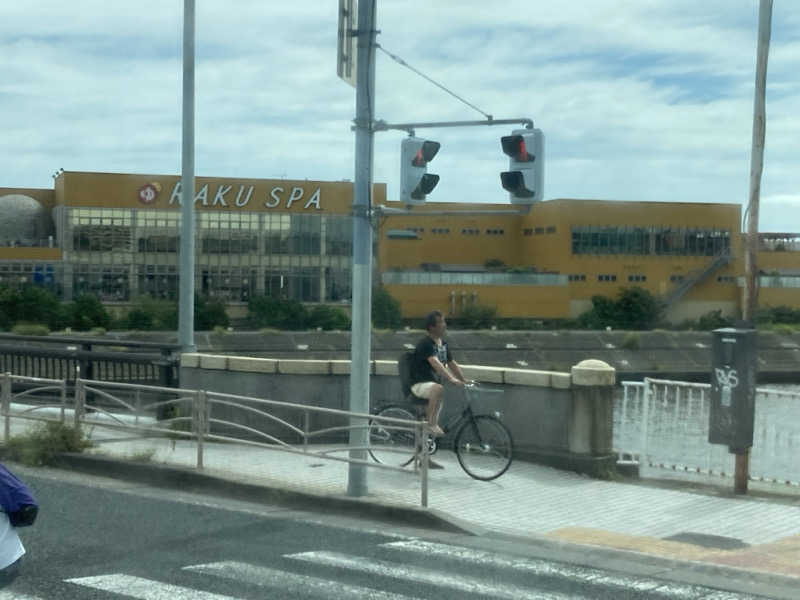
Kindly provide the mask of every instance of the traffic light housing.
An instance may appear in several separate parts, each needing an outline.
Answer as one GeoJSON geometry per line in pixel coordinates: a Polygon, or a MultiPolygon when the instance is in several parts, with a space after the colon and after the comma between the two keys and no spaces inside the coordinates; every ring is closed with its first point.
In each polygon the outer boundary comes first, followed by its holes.
{"type": "Polygon", "coordinates": [[[543,200],[544,174],[544,136],[541,130],[536,129],[513,130],[512,135],[501,137],[501,144],[503,152],[509,156],[509,170],[501,173],[501,183],[503,188],[509,192],[512,204],[531,204],[543,200]]]}
{"type": "Polygon", "coordinates": [[[427,194],[433,190],[439,181],[439,175],[427,173],[427,164],[435,157],[441,145],[437,142],[414,137],[403,138],[401,146],[401,181],[400,200],[407,204],[423,204],[427,194]]]}

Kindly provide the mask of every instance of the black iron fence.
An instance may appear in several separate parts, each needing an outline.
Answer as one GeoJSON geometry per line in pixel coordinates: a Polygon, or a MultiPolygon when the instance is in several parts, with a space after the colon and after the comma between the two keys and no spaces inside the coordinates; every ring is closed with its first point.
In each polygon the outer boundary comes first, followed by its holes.
{"type": "Polygon", "coordinates": [[[47,336],[25,336],[0,334],[0,371],[22,376],[66,380],[70,386],[79,378],[138,384],[151,384],[176,388],[179,384],[179,345],[122,340],[92,339],[77,337],[47,336]]]}

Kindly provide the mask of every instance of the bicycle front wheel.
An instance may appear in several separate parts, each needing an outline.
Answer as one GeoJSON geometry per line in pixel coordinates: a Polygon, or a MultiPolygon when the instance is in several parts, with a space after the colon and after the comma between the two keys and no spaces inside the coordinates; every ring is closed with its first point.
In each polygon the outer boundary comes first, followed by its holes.
{"type": "MultiPolygon", "coordinates": [[[[372,419],[369,424],[369,452],[374,461],[379,463],[394,466],[405,466],[412,462],[415,456],[415,434],[412,426],[372,419]]],[[[415,416],[408,410],[400,406],[390,405],[379,410],[374,416],[415,421],[415,416]]]]}
{"type": "Polygon", "coordinates": [[[458,460],[465,472],[473,478],[486,481],[495,479],[507,471],[512,461],[513,455],[513,443],[510,431],[499,419],[488,415],[478,415],[467,421],[460,427],[455,440],[455,449],[458,460]]]}

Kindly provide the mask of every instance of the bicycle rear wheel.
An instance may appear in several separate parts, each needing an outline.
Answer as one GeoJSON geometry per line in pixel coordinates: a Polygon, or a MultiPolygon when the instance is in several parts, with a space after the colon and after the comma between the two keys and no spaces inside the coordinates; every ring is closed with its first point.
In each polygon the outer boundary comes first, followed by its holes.
{"type": "Polygon", "coordinates": [[[458,460],[465,472],[473,478],[486,481],[494,479],[506,472],[512,462],[513,454],[513,443],[510,431],[499,419],[488,415],[479,415],[467,421],[460,427],[455,440],[455,449],[458,460]]]}
{"type": "MultiPolygon", "coordinates": [[[[371,419],[369,423],[369,452],[374,461],[379,463],[394,466],[405,466],[412,462],[415,456],[415,432],[409,426],[401,424],[375,420],[371,419]]],[[[379,410],[375,416],[415,421],[416,417],[406,408],[396,405],[389,405],[379,410]]]]}

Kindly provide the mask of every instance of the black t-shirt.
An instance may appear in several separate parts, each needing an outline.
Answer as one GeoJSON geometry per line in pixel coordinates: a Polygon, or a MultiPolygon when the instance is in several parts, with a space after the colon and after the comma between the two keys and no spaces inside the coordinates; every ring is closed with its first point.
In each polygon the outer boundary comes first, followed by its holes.
{"type": "Polygon", "coordinates": [[[417,345],[414,352],[414,358],[411,371],[411,384],[433,381],[438,381],[439,377],[427,359],[432,356],[436,356],[443,365],[447,365],[453,358],[449,350],[447,342],[443,340],[441,345],[437,346],[436,342],[429,336],[425,336],[417,345]]]}

